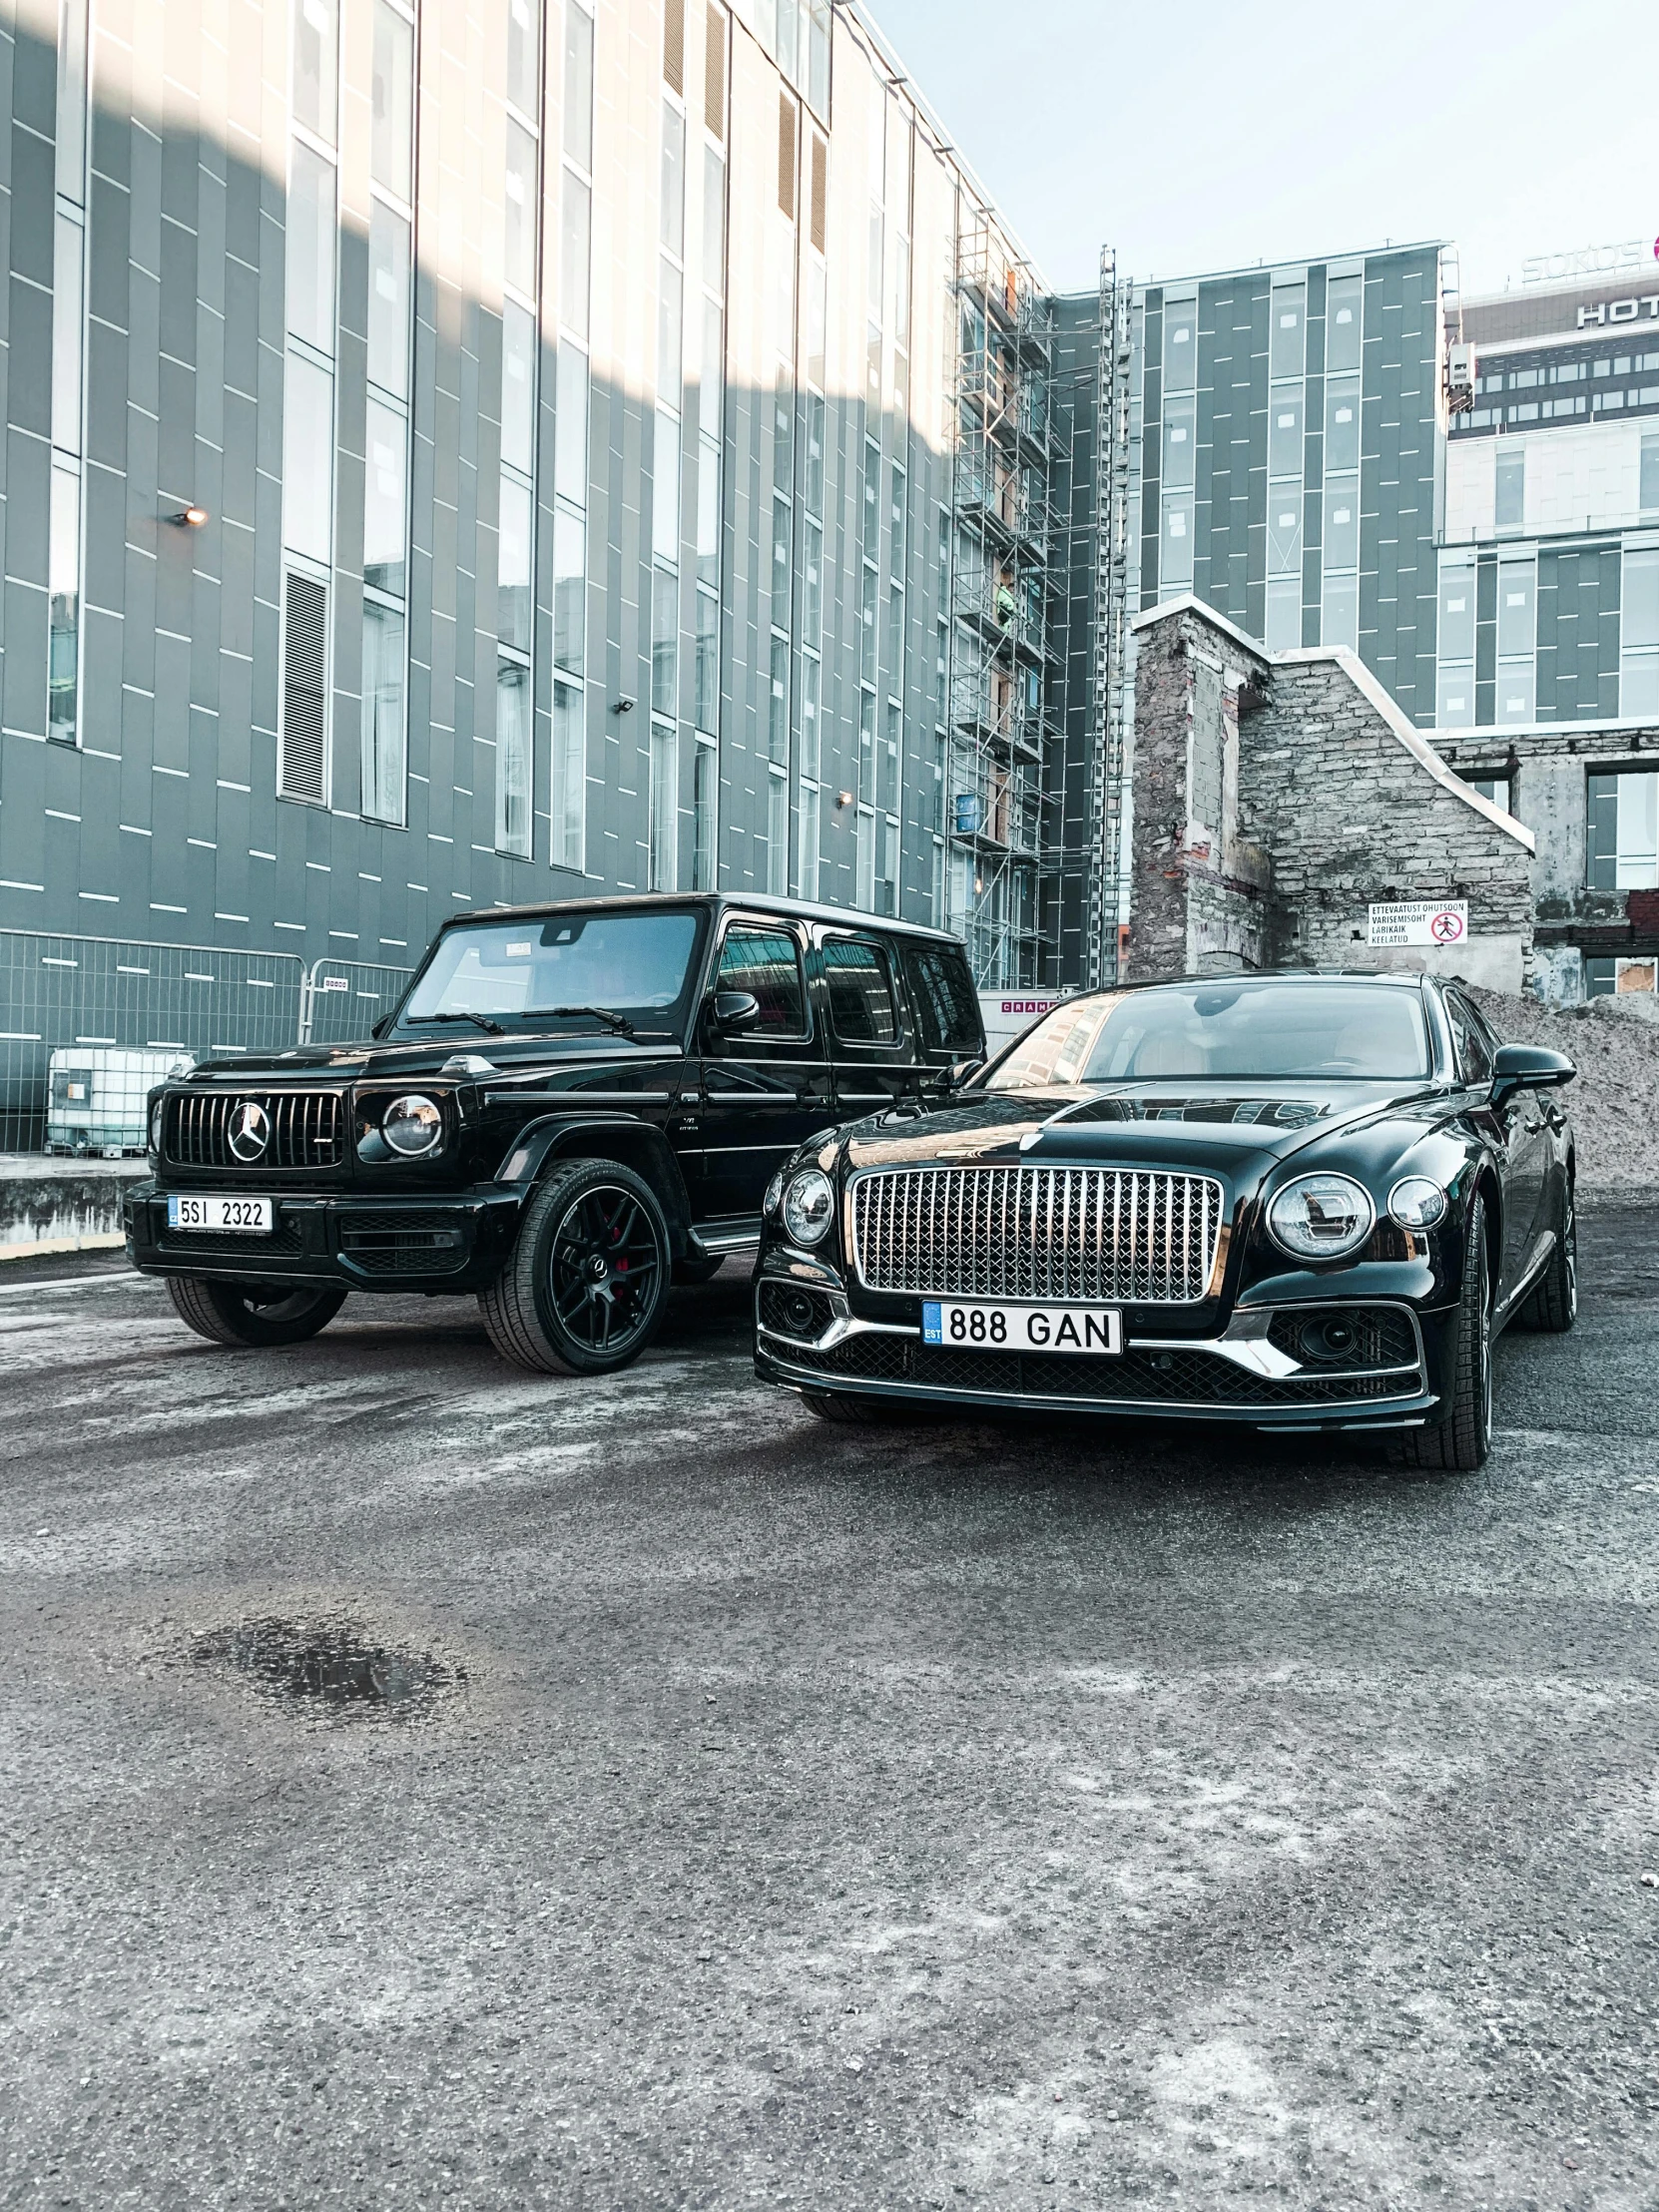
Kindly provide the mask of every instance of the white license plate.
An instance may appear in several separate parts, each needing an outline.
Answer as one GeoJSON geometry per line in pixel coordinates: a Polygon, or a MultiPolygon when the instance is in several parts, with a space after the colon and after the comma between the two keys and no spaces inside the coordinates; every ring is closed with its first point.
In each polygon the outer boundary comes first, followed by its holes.
{"type": "Polygon", "coordinates": [[[168,1227],[172,1231],[270,1234],[274,1226],[274,1201],[270,1198],[233,1197],[168,1194],[168,1227]]]}
{"type": "Polygon", "coordinates": [[[1122,1352],[1122,1312],[1097,1306],[943,1302],[924,1301],[922,1309],[924,1344],[943,1346],[1068,1354],[1118,1355],[1122,1352]]]}

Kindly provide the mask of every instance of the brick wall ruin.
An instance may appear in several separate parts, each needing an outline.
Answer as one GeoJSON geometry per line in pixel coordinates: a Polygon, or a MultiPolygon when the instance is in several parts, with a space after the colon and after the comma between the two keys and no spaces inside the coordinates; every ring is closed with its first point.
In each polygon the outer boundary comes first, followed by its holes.
{"type": "Polygon", "coordinates": [[[1132,780],[1133,830],[1128,979],[1290,965],[1432,968],[1513,993],[1524,987],[1532,950],[1531,834],[1459,783],[1353,653],[1333,648],[1268,656],[1214,612],[1188,598],[1151,611],[1138,621],[1132,780]],[[1366,942],[1370,903],[1439,897],[1469,901],[1469,937],[1452,948],[1373,948],[1366,942]]]}

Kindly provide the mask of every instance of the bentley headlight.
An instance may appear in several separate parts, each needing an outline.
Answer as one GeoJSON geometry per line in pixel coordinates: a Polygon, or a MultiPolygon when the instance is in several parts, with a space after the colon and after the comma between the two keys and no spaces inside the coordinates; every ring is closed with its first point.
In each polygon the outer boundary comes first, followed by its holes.
{"type": "Polygon", "coordinates": [[[423,1095],[409,1094],[393,1100],[381,1116],[381,1133],[393,1151],[406,1158],[418,1157],[431,1152],[440,1144],[443,1131],[441,1112],[435,1102],[423,1095]]]}
{"type": "Polygon", "coordinates": [[[763,1201],[763,1217],[770,1218],[776,1216],[783,1194],[785,1178],[783,1170],[779,1170],[772,1178],[767,1187],[763,1201]]]}
{"type": "Polygon", "coordinates": [[[1318,1262],[1349,1257],[1367,1241],[1375,1224],[1375,1208],[1369,1193],[1352,1178],[1334,1173],[1301,1175],[1284,1186],[1274,1197],[1267,1212],[1271,1234],[1284,1250],[1300,1260],[1318,1262]]]}
{"type": "Polygon", "coordinates": [[[1389,1194],[1388,1212],[1400,1226],[1413,1229],[1433,1227],[1444,1217],[1447,1203],[1444,1191],[1430,1179],[1422,1176],[1408,1176],[1395,1184],[1389,1194]]]}
{"type": "Polygon", "coordinates": [[[790,1182],[783,1198],[783,1218],[786,1231],[792,1241],[800,1246],[812,1246],[822,1241],[830,1229],[833,1213],[833,1188],[829,1178],[818,1169],[808,1169],[798,1174],[790,1182]]]}

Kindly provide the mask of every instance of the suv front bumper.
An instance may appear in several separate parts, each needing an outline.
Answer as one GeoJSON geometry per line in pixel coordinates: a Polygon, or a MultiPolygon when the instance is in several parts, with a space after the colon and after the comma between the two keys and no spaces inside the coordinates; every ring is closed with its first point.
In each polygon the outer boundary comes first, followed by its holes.
{"type": "Polygon", "coordinates": [[[127,1257],[140,1272],[262,1282],[331,1282],[362,1290],[467,1293],[486,1287],[498,1275],[515,1236],[526,1192],[519,1187],[489,1184],[441,1196],[294,1192],[275,1195],[272,1234],[169,1231],[167,1192],[150,1182],[131,1185],[123,1198],[127,1257]]]}

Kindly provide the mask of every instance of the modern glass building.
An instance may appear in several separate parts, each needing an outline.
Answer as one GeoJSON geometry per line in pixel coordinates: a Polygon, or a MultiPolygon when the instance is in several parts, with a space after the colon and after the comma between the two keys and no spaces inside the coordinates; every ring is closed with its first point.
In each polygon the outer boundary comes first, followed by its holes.
{"type": "Polygon", "coordinates": [[[990,980],[1034,978],[1039,960],[1048,662],[1045,291],[858,8],[809,0],[21,0],[0,25],[0,177],[11,277],[0,303],[4,595],[0,653],[0,927],[407,965],[447,912],[588,890],[746,885],[953,923],[990,980]]]}

